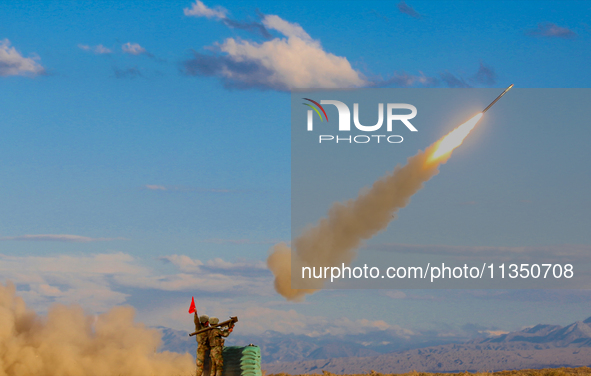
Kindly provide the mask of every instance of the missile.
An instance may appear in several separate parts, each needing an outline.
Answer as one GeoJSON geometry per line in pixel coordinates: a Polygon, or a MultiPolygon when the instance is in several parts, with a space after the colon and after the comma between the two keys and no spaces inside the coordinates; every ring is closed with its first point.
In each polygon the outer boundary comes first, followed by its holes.
{"type": "Polygon", "coordinates": [[[502,93],[491,103],[481,112],[484,113],[489,109],[504,95],[515,85],[511,84],[507,89],[505,89],[503,93],[502,93]]]}

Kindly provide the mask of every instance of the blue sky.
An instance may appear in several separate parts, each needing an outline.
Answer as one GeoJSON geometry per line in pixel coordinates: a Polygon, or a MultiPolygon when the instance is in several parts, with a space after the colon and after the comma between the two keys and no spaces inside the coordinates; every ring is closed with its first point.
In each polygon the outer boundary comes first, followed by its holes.
{"type": "MultiPolygon", "coordinates": [[[[486,330],[510,330],[543,322],[563,324],[591,316],[587,292],[510,293],[435,291],[324,291],[312,296],[303,304],[286,303],[272,288],[272,278],[264,263],[271,245],[290,239],[290,89],[300,88],[383,87],[505,87],[514,82],[517,88],[587,88],[591,86],[591,1],[545,1],[271,2],[108,2],[7,2],[0,4],[0,104],[2,111],[0,150],[0,268],[3,279],[14,281],[25,300],[43,312],[51,302],[79,303],[92,312],[101,312],[117,304],[132,304],[145,323],[188,329],[192,323],[185,310],[193,294],[207,313],[244,315],[243,336],[268,328],[255,319],[263,316],[271,328],[285,334],[330,335],[355,327],[361,334],[380,331],[404,337],[432,328],[462,333],[462,325],[479,324],[486,330]],[[368,301],[363,307],[355,304],[361,296],[368,301]],[[342,319],[336,323],[328,319],[335,314],[342,319]]],[[[416,228],[428,212],[452,211],[443,229],[433,226],[429,236],[391,228],[399,243],[497,247],[590,245],[587,189],[590,177],[586,165],[590,132],[586,126],[511,126],[493,123],[501,117],[491,112],[485,127],[471,139],[399,216],[398,229],[416,228]],[[533,160],[522,144],[547,147],[544,161],[533,160]],[[491,232],[458,231],[482,222],[507,236],[491,236],[491,232]],[[513,209],[519,199],[525,208],[518,217],[503,218],[503,208],[513,209]],[[503,225],[521,222],[530,235],[527,239],[503,225]],[[547,135],[562,129],[555,145],[547,135]],[[481,163],[491,168],[483,174],[481,163]]],[[[463,113],[439,126],[432,126],[392,162],[401,162],[442,135],[454,121],[463,122],[463,113]]],[[[383,172],[383,168],[368,175],[372,180],[383,172]]]]}

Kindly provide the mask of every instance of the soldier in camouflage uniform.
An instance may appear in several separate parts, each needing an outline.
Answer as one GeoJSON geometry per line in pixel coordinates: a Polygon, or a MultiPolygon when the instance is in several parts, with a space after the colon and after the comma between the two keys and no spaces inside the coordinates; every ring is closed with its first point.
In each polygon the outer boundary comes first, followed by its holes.
{"type": "MultiPolygon", "coordinates": [[[[231,323],[228,328],[223,330],[219,328],[216,328],[209,330],[209,337],[211,364],[211,376],[221,376],[223,369],[223,361],[222,352],[224,345],[224,337],[227,337],[233,330],[234,323],[231,323]]],[[[220,321],[216,318],[211,318],[209,323],[213,326],[217,325],[220,321]]]]}
{"type": "MultiPolygon", "coordinates": [[[[204,332],[196,335],[196,340],[198,344],[196,360],[196,364],[197,368],[196,372],[196,376],[201,376],[203,372],[205,363],[208,357],[210,349],[209,341],[208,336],[208,332],[204,332]]],[[[199,317],[195,311],[194,319],[195,327],[195,331],[197,331],[209,327],[209,318],[206,314],[199,317]]]]}

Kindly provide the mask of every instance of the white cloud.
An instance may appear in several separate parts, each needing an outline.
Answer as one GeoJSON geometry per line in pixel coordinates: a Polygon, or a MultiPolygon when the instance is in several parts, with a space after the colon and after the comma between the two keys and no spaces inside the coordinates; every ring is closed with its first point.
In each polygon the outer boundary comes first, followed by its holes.
{"type": "Polygon", "coordinates": [[[261,43],[239,39],[229,38],[220,44],[214,46],[222,55],[206,55],[195,53],[194,58],[184,62],[185,72],[190,75],[215,76],[222,78],[226,86],[246,88],[256,87],[280,90],[288,90],[296,88],[346,88],[363,86],[369,84],[361,73],[353,69],[347,59],[325,51],[319,41],[313,40],[300,25],[286,21],[275,15],[267,15],[262,22],[266,27],[280,32],[285,38],[277,38],[261,43]]]}
{"type": "Polygon", "coordinates": [[[135,301],[148,291],[152,297],[159,290],[162,297],[173,291],[181,292],[187,299],[171,305],[151,307],[147,310],[140,310],[140,316],[155,325],[166,325],[182,328],[191,323],[187,310],[191,295],[195,296],[199,311],[222,318],[237,315],[241,320],[235,334],[247,336],[259,336],[268,330],[287,335],[304,335],[310,337],[364,335],[370,333],[382,333],[389,336],[407,338],[417,333],[388,323],[383,320],[351,319],[343,315],[317,316],[297,312],[293,309],[274,308],[288,305],[272,291],[273,279],[260,261],[228,262],[219,258],[203,262],[185,255],[172,255],[161,257],[175,268],[170,274],[146,266],[143,261],[124,253],[92,255],[18,256],[0,255],[0,274],[3,278],[14,282],[25,301],[37,311],[45,312],[52,303],[79,304],[85,309],[95,313],[104,312],[116,305],[125,304],[132,295],[135,301]],[[239,297],[228,297],[226,293],[238,293],[239,297]]]}
{"type": "Polygon", "coordinates": [[[213,18],[218,19],[222,19],[226,18],[227,10],[222,7],[216,7],[215,9],[209,8],[202,2],[198,0],[190,7],[192,8],[184,8],[184,14],[187,16],[201,17],[205,17],[209,19],[213,18]]]}
{"type": "Polygon", "coordinates": [[[0,275],[20,286],[26,287],[26,291],[18,292],[26,299],[28,304],[33,304],[39,309],[47,306],[53,302],[68,304],[78,303],[90,309],[97,311],[103,311],[126,300],[127,295],[110,288],[108,280],[109,276],[120,274],[135,274],[141,272],[141,268],[132,264],[133,259],[130,255],[119,254],[104,254],[88,256],[72,256],[64,255],[44,257],[40,256],[14,256],[0,255],[0,275]]]}
{"type": "Polygon", "coordinates": [[[252,239],[228,239],[213,238],[209,239],[205,239],[198,242],[204,243],[227,244],[276,244],[284,240],[279,239],[254,240],[252,239]]]}
{"type": "Polygon", "coordinates": [[[498,330],[480,330],[482,331],[478,331],[478,332],[492,337],[504,335],[509,333],[508,331],[498,330]]]}
{"type": "Polygon", "coordinates": [[[547,22],[547,23],[539,23],[537,29],[527,31],[526,35],[538,37],[551,38],[574,39],[577,35],[575,32],[567,28],[559,26],[553,23],[547,22]]]}
{"type": "Polygon", "coordinates": [[[187,256],[183,255],[170,255],[168,256],[164,256],[159,259],[167,261],[179,268],[180,271],[185,272],[194,272],[199,271],[199,267],[204,264],[199,260],[194,260],[187,256]]]}
{"type": "Polygon", "coordinates": [[[147,53],[146,49],[142,47],[137,43],[131,43],[129,42],[122,45],[122,51],[129,54],[134,55],[147,54],[147,53]]]}
{"type": "Polygon", "coordinates": [[[164,186],[158,185],[145,185],[145,188],[151,190],[160,190],[164,191],[168,190],[168,188],[164,186]]]}
{"type": "Polygon", "coordinates": [[[210,19],[215,19],[222,22],[226,26],[233,29],[239,29],[254,33],[268,39],[272,37],[264,25],[258,22],[248,21],[238,21],[227,17],[227,10],[222,7],[216,7],[215,9],[209,8],[202,3],[201,1],[197,0],[195,4],[192,4],[192,8],[185,8],[184,13],[186,16],[203,17],[210,19]]]}
{"type": "MultiPolygon", "coordinates": [[[[122,287],[129,291],[152,289],[163,291],[185,291],[196,295],[201,291],[208,293],[240,292],[242,296],[274,296],[272,287],[273,281],[270,273],[266,273],[264,263],[257,261],[228,262],[219,258],[205,262],[182,255],[171,255],[160,258],[171,263],[177,269],[171,274],[166,274],[143,265],[142,261],[124,253],[78,256],[65,255],[49,256],[14,256],[0,255],[0,275],[16,284],[20,290],[19,294],[30,304],[42,311],[54,302],[66,304],[76,303],[96,312],[105,311],[115,305],[125,303],[129,295],[118,291],[122,287]]],[[[199,311],[213,313],[221,317],[238,314],[243,325],[240,334],[259,334],[267,330],[287,334],[306,335],[312,337],[327,335],[361,334],[373,331],[395,330],[405,336],[409,333],[381,320],[351,320],[347,318],[334,318],[319,316],[310,316],[291,310],[274,309],[262,306],[260,301],[253,300],[237,302],[218,294],[215,298],[199,298],[199,311]]],[[[178,312],[184,312],[184,306],[178,312]]]]}
{"type": "Polygon", "coordinates": [[[409,74],[405,72],[396,72],[390,77],[384,80],[380,80],[376,82],[379,86],[388,86],[392,85],[400,87],[407,87],[416,86],[429,87],[436,86],[439,84],[438,80],[434,77],[427,76],[422,72],[419,71],[419,75],[415,75],[409,74]]]}
{"type": "Polygon", "coordinates": [[[242,193],[247,192],[247,190],[235,189],[211,188],[201,188],[186,186],[168,186],[151,184],[143,185],[143,188],[150,190],[178,192],[192,192],[215,193],[242,193]]]}
{"type": "MultiPolygon", "coordinates": [[[[280,310],[258,305],[242,308],[238,307],[234,314],[238,314],[242,323],[248,323],[238,334],[246,334],[259,335],[269,330],[283,334],[304,335],[315,338],[327,335],[338,336],[366,334],[370,332],[388,331],[399,337],[407,337],[414,334],[411,330],[404,329],[397,325],[391,325],[382,320],[374,320],[360,319],[354,320],[344,317],[338,317],[314,316],[297,312],[293,310],[280,310]]],[[[221,306],[213,311],[228,314],[221,306]]]]}
{"type": "Polygon", "coordinates": [[[103,311],[114,305],[124,303],[129,295],[118,291],[123,288],[152,289],[163,291],[199,291],[219,293],[238,293],[256,296],[273,295],[272,277],[260,262],[245,262],[229,263],[219,258],[205,263],[184,255],[165,256],[160,259],[170,262],[176,269],[167,273],[145,266],[143,261],[123,253],[76,256],[67,255],[45,256],[16,256],[0,255],[0,275],[5,279],[11,280],[21,288],[26,288],[21,294],[28,302],[46,306],[54,301],[66,304],[79,303],[96,311],[103,311]]]}
{"type": "Polygon", "coordinates": [[[267,269],[266,263],[262,261],[247,262],[243,261],[235,262],[233,263],[225,261],[220,258],[216,258],[212,260],[208,260],[206,264],[207,266],[224,270],[230,270],[234,269],[247,268],[263,270],[267,269]]]}
{"type": "Polygon", "coordinates": [[[101,44],[94,46],[85,45],[81,44],[78,44],[78,47],[83,50],[95,53],[96,54],[110,54],[113,52],[108,48],[107,48],[101,44]]]}
{"type": "MultiPolygon", "coordinates": [[[[342,312],[330,316],[312,315],[298,312],[293,309],[282,309],[270,308],[275,302],[264,302],[252,299],[236,301],[235,299],[205,298],[195,296],[197,307],[200,314],[206,314],[220,318],[235,316],[239,317],[239,323],[236,327],[235,335],[260,337],[267,331],[279,333],[283,335],[306,336],[312,338],[317,338],[325,336],[335,336],[342,337],[360,335],[365,335],[369,333],[382,333],[389,337],[407,338],[418,333],[397,326],[389,324],[382,320],[352,319],[347,318],[342,312]]],[[[187,323],[186,312],[189,302],[184,302],[177,307],[173,307],[172,311],[180,313],[169,314],[170,308],[156,310],[153,314],[154,318],[165,316],[174,318],[166,323],[181,328],[187,323]]]]}
{"type": "Polygon", "coordinates": [[[407,297],[407,295],[403,292],[399,290],[396,290],[392,291],[387,291],[385,294],[385,295],[394,299],[403,299],[407,297]]]}
{"type": "Polygon", "coordinates": [[[35,56],[27,58],[24,57],[13,47],[8,39],[0,40],[0,76],[12,76],[17,75],[33,77],[44,73],[45,69],[37,62],[39,58],[35,56]]]}
{"type": "Polygon", "coordinates": [[[241,292],[256,295],[273,295],[272,278],[263,262],[227,262],[219,258],[203,262],[184,255],[167,255],[159,258],[177,267],[180,273],[168,274],[158,274],[151,271],[138,275],[128,275],[124,274],[113,277],[116,282],[125,286],[139,288],[151,288],[166,291],[186,291],[197,290],[220,293],[231,292],[241,292]]]}
{"type": "MultiPolygon", "coordinates": [[[[212,18],[233,29],[241,29],[260,36],[268,40],[261,43],[251,40],[236,38],[228,38],[224,41],[203,48],[213,53],[201,53],[193,50],[193,58],[185,60],[182,64],[184,73],[191,76],[218,77],[226,88],[248,89],[252,88],[281,90],[325,88],[330,89],[364,87],[431,87],[445,85],[451,87],[471,87],[465,80],[447,71],[440,72],[439,76],[427,75],[420,71],[416,74],[409,74],[405,72],[395,72],[385,79],[381,75],[367,77],[353,68],[347,58],[325,51],[320,42],[312,38],[299,24],[290,22],[276,15],[260,15],[262,21],[239,21],[229,18],[224,8],[209,8],[198,0],[190,8],[184,8],[185,15],[212,18]],[[273,37],[272,30],[282,35],[273,37]]],[[[480,70],[468,81],[488,86],[494,85],[496,78],[495,70],[481,63],[480,70]]],[[[411,7],[402,1],[397,5],[400,11],[415,18],[423,17],[411,7]]],[[[547,27],[550,31],[544,33],[564,37],[570,35],[565,28],[547,27]]]]}
{"type": "Polygon", "coordinates": [[[426,254],[433,254],[457,257],[463,259],[467,258],[480,260],[484,258],[489,263],[492,254],[497,260],[511,260],[512,262],[523,261],[536,261],[537,263],[550,261],[574,263],[575,262],[587,263],[591,261],[591,245],[574,245],[570,244],[542,246],[501,247],[489,246],[459,246],[437,245],[424,245],[393,243],[384,243],[380,244],[371,244],[366,247],[370,249],[377,249],[399,253],[426,254]]]}
{"type": "Polygon", "coordinates": [[[0,241],[8,241],[12,240],[21,241],[47,241],[70,242],[88,242],[103,241],[124,240],[128,240],[120,237],[116,238],[94,238],[76,235],[62,234],[28,234],[19,236],[5,237],[0,238],[0,241]]]}
{"type": "Polygon", "coordinates": [[[282,19],[276,15],[266,15],[262,22],[268,29],[276,30],[277,31],[289,38],[294,37],[304,40],[308,41],[312,41],[312,39],[304,30],[299,24],[295,23],[291,23],[282,19]]]}
{"type": "Polygon", "coordinates": [[[100,44],[94,48],[94,52],[98,54],[109,54],[113,52],[109,49],[100,44]]]}

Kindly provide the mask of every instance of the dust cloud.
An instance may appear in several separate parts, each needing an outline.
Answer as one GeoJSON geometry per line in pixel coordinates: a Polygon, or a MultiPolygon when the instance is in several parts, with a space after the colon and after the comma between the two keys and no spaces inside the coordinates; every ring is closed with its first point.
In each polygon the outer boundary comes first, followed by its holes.
{"type": "Polygon", "coordinates": [[[196,369],[191,355],[156,351],[160,344],[161,336],[157,330],[147,328],[142,324],[134,322],[135,310],[131,307],[116,307],[105,313],[97,316],[85,314],[81,307],[55,304],[50,307],[47,317],[40,316],[26,307],[24,301],[16,295],[14,285],[8,282],[6,286],[0,284],[0,376],[131,376],[166,375],[177,376],[192,375],[196,369]]]}

